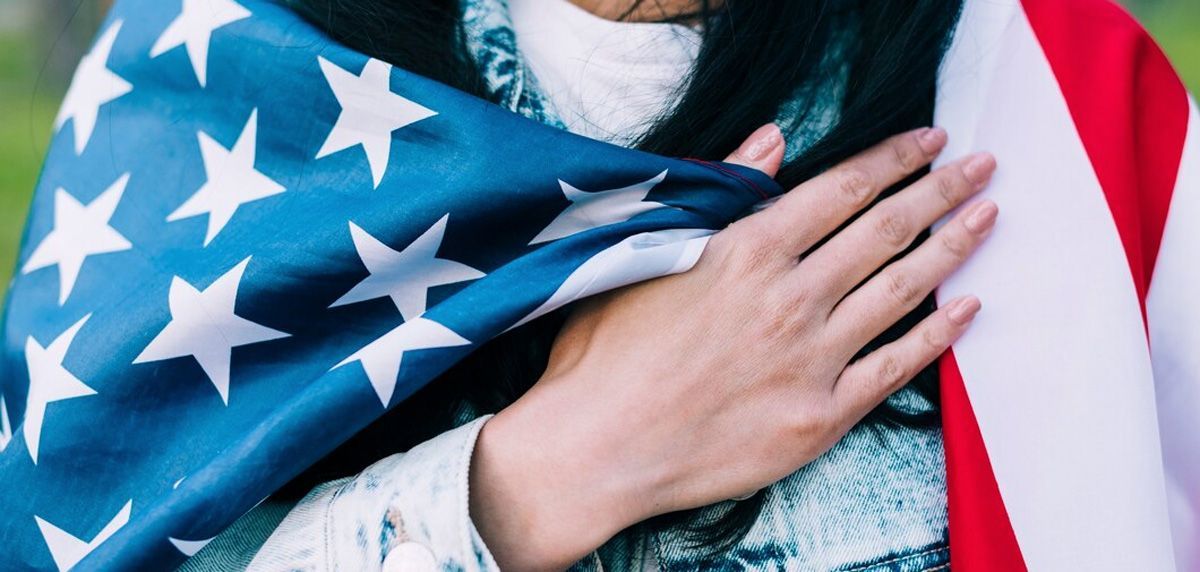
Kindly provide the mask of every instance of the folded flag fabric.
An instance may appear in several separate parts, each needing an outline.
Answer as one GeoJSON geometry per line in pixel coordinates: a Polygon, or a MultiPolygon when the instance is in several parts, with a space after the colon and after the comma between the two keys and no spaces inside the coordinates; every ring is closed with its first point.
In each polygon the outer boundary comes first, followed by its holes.
{"type": "Polygon", "coordinates": [[[0,468],[6,492],[0,496],[0,569],[161,569],[180,562],[274,490],[485,341],[513,326],[588,294],[691,267],[711,233],[780,189],[767,176],[735,166],[660,157],[589,140],[543,125],[335,44],[287,9],[265,0],[119,0],[82,63],[66,97],[32,206],[18,270],[7,301],[0,382],[6,433],[0,468]]]}
{"type": "Polygon", "coordinates": [[[1200,570],[1200,114],[1162,53],[1125,10],[1109,0],[968,0],[941,75],[935,120],[951,133],[945,159],[979,148],[996,154],[1000,170],[984,195],[998,203],[1002,214],[994,232],[978,254],[939,291],[939,300],[970,292],[979,295],[986,309],[940,364],[948,479],[952,568],[965,571],[1062,570],[1200,570]]]}

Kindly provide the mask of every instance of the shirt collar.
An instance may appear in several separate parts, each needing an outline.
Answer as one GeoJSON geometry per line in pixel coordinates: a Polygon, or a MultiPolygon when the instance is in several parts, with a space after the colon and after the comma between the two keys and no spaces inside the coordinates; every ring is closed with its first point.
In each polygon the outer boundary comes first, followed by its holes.
{"type": "Polygon", "coordinates": [[[526,66],[519,50],[509,11],[507,0],[462,0],[462,19],[467,49],[480,69],[490,99],[505,108],[550,125],[566,128],[536,87],[536,81],[526,66]]]}

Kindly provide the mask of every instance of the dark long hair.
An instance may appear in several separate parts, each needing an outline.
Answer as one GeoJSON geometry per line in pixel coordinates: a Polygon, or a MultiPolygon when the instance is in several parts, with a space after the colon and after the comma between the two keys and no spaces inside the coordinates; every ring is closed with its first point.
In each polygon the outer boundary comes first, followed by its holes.
{"type": "MultiPolygon", "coordinates": [[[[726,157],[755,128],[774,119],[786,104],[790,120],[784,130],[801,128],[820,102],[828,100],[829,73],[844,73],[842,100],[836,122],[804,152],[784,165],[776,179],[788,189],[889,135],[931,123],[937,71],[959,14],[961,0],[726,0],[715,8],[705,0],[689,18],[703,23],[703,42],[695,68],[676,107],[664,116],[637,143],[637,148],[665,155],[715,159],[726,157]]],[[[476,413],[497,412],[528,390],[544,371],[553,339],[562,323],[562,313],[550,315],[491,341],[297,479],[281,494],[303,494],[317,482],[354,473],[383,456],[402,451],[453,426],[455,416],[468,407],[476,413]]],[[[489,97],[477,65],[467,50],[459,0],[286,0],[291,6],[342,43],[377,58],[483,98],[489,97]]],[[[762,493],[738,504],[715,520],[690,511],[659,517],[642,526],[655,527],[684,525],[695,545],[717,552],[742,538],[764,506],[762,493]]],[[[928,430],[937,427],[937,370],[932,366],[919,374],[910,385],[935,407],[912,410],[884,403],[864,423],[928,430]]],[[[860,356],[900,336],[935,308],[931,298],[862,350],[860,356]]]]}

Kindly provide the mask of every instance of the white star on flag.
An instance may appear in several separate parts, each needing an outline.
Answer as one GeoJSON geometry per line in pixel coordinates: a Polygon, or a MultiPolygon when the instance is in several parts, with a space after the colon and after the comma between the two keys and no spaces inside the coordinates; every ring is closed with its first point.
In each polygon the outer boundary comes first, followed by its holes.
{"type": "Polygon", "coordinates": [[[183,45],[190,60],[194,71],[201,87],[206,86],[208,52],[212,34],[216,29],[251,16],[251,12],[239,4],[231,0],[183,0],[182,11],[167,27],[152,47],[150,57],[156,57],[176,47],[183,45]]]}
{"type": "Polygon", "coordinates": [[[195,541],[178,539],[170,536],[168,540],[184,555],[188,557],[194,556],[198,552],[210,543],[215,537],[207,539],[195,541]]]}
{"type": "Polygon", "coordinates": [[[390,297],[405,320],[415,318],[426,310],[428,288],[480,278],[486,274],[464,264],[435,257],[443,240],[449,214],[445,215],[402,251],[395,251],[353,223],[349,224],[351,233],[357,252],[370,274],[330,306],[335,307],[385,296],[390,297]]]}
{"type": "Polygon", "coordinates": [[[531,245],[555,240],[596,228],[626,221],[636,215],[668,206],[661,203],[645,200],[651,190],[665,179],[667,171],[665,170],[651,179],[623,188],[593,192],[586,192],[576,188],[563,181],[559,181],[562,191],[571,204],[531,241],[531,245]]]}
{"type": "Polygon", "coordinates": [[[56,565],[60,572],[64,572],[72,568],[129,522],[133,502],[131,498],[123,507],[90,541],[86,542],[35,515],[35,520],[56,565]]]}
{"type": "Polygon", "coordinates": [[[366,153],[375,188],[378,188],[389,162],[393,131],[437,114],[433,111],[394,93],[390,90],[391,65],[373,58],[368,61],[360,74],[356,75],[318,56],[320,67],[341,108],[341,112],[332,130],[315,158],[319,159],[337,152],[361,145],[366,153]]]}
{"type": "Polygon", "coordinates": [[[417,317],[400,325],[351,355],[335,366],[331,370],[357,361],[361,363],[366,375],[385,409],[391,401],[399,375],[401,363],[405,352],[410,351],[470,345],[469,341],[438,322],[422,317],[417,317]]]}
{"type": "Polygon", "coordinates": [[[42,268],[57,265],[59,270],[59,305],[65,303],[72,290],[84,261],[89,256],[122,251],[132,249],[132,244],[109,224],[129,180],[129,174],[125,174],[86,206],[62,188],[56,189],[54,213],[54,228],[38,245],[22,268],[22,275],[42,268]]]}
{"type": "Polygon", "coordinates": [[[255,169],[257,122],[257,108],[252,113],[243,131],[231,149],[226,149],[204,132],[197,133],[207,179],[203,186],[185,202],[167,217],[168,222],[206,214],[209,216],[204,246],[208,245],[227,224],[241,205],[284,192],[285,188],[255,169]]]}
{"type": "Polygon", "coordinates": [[[82,58],[55,121],[55,130],[61,129],[68,119],[73,119],[74,145],[77,155],[82,154],[94,130],[98,117],[100,107],[132,91],[132,85],[109,69],[107,63],[114,44],[123,22],[118,19],[100,36],[91,51],[82,58]]]}
{"type": "Polygon", "coordinates": [[[250,258],[248,257],[216,280],[208,287],[201,291],[177,276],[173,278],[169,292],[169,306],[172,319],[132,363],[136,364],[189,356],[193,356],[210,379],[224,403],[228,404],[229,381],[232,348],[286,337],[290,335],[244,319],[234,313],[237,290],[250,258]]]}
{"type": "Polygon", "coordinates": [[[66,354],[76,335],[90,317],[90,313],[77,322],[61,334],[46,347],[42,347],[31,335],[26,341],[25,354],[30,381],[25,417],[21,427],[28,450],[34,463],[37,464],[40,441],[47,405],[53,402],[92,395],[97,392],[85,384],[65,368],[63,364],[66,354]]]}

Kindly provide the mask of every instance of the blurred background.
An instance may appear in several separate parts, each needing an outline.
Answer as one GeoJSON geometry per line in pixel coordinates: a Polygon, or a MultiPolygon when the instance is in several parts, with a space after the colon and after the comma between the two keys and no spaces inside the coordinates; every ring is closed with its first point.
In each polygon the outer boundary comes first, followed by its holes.
{"type": "MultiPolygon", "coordinates": [[[[36,183],[44,149],[49,139],[58,103],[68,84],[74,67],[87,48],[110,0],[0,0],[0,295],[7,285],[13,270],[30,195],[36,183]]],[[[1200,0],[1121,0],[1155,35],[1194,94],[1200,94],[1200,0]]]]}

